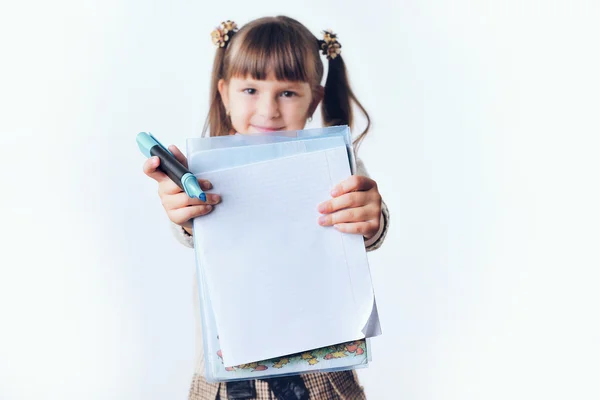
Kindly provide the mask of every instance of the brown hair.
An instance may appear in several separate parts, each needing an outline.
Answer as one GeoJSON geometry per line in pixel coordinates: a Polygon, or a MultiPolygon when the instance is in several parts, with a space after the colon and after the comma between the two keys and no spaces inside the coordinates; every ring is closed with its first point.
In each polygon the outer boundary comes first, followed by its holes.
{"type": "MultiPolygon", "coordinates": [[[[210,130],[210,136],[226,136],[233,130],[218,89],[218,83],[221,78],[227,82],[232,77],[251,77],[257,80],[266,79],[267,74],[272,71],[278,80],[308,82],[314,92],[320,86],[324,72],[324,67],[320,57],[318,39],[301,23],[289,17],[278,16],[257,19],[243,26],[231,38],[227,46],[223,48],[217,48],[213,66],[210,93],[210,110],[203,130],[202,137],[210,130]]],[[[351,89],[344,61],[340,55],[329,60],[329,69],[324,91],[324,95],[321,106],[324,126],[347,125],[353,129],[352,101],[356,104],[367,119],[367,128],[354,140],[355,148],[359,146],[370,128],[370,117],[351,89]]]]}

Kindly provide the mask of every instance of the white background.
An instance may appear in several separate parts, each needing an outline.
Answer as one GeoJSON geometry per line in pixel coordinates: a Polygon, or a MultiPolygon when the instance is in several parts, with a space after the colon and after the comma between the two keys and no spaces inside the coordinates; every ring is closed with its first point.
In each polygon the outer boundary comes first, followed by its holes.
{"type": "Polygon", "coordinates": [[[600,115],[599,3],[595,1],[474,0],[346,3],[327,1],[279,2],[105,1],[3,2],[0,8],[0,169],[2,173],[0,263],[0,399],[186,399],[193,368],[194,344],[192,300],[193,252],[173,240],[153,182],[142,174],[143,157],[134,142],[138,131],[151,131],[163,141],[183,146],[186,138],[199,135],[207,109],[209,76],[214,51],[208,34],[221,20],[232,19],[241,24],[259,16],[285,14],[302,21],[316,34],[329,27],[339,34],[354,89],[375,123],[360,153],[390,208],[392,223],[385,245],[369,257],[384,334],[373,341],[373,364],[358,374],[370,399],[580,399],[600,397],[600,337],[598,280],[600,229],[599,153],[600,115]]]}

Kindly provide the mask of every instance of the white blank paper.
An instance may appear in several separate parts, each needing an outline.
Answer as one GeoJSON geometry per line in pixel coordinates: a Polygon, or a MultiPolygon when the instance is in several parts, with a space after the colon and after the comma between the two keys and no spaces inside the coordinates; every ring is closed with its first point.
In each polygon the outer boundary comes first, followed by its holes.
{"type": "Polygon", "coordinates": [[[215,193],[222,195],[222,202],[208,215],[195,219],[194,226],[199,261],[206,272],[207,284],[213,306],[225,366],[232,366],[300,352],[380,334],[369,270],[362,236],[340,233],[332,227],[322,227],[317,223],[319,203],[328,199],[333,186],[350,176],[346,146],[340,146],[333,149],[314,152],[196,175],[213,183],[215,193]],[[365,326],[376,327],[365,332],[365,326]]]}

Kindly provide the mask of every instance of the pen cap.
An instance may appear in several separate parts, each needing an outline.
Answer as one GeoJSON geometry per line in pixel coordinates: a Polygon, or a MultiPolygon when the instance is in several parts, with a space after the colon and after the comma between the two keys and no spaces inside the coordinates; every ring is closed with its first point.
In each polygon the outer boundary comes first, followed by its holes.
{"type": "Polygon", "coordinates": [[[151,158],[150,149],[159,143],[151,136],[145,132],[139,132],[136,138],[136,141],[140,150],[147,158],[151,158]]]}

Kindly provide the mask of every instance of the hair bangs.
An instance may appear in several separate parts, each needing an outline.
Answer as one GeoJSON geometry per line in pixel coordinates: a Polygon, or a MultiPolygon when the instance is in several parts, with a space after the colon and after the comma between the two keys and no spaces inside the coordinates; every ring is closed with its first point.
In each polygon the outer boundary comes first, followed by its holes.
{"type": "Polygon", "coordinates": [[[273,74],[276,79],[282,81],[299,81],[308,82],[312,85],[317,85],[321,82],[315,67],[318,55],[317,42],[305,43],[306,39],[293,30],[276,23],[267,23],[255,26],[243,33],[244,38],[235,38],[237,46],[233,46],[230,56],[229,71],[225,71],[227,77],[251,77],[257,80],[265,80],[269,74],[273,74]]]}

